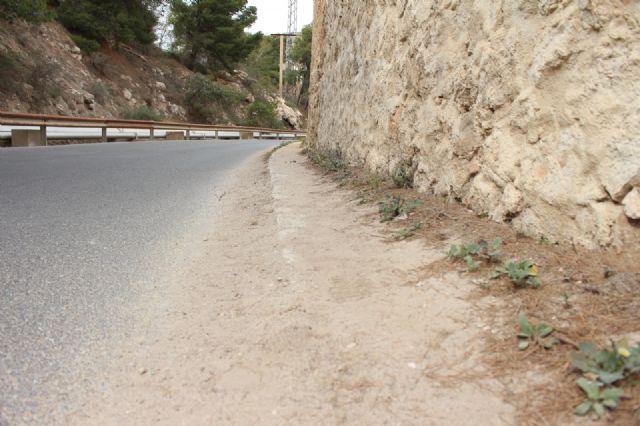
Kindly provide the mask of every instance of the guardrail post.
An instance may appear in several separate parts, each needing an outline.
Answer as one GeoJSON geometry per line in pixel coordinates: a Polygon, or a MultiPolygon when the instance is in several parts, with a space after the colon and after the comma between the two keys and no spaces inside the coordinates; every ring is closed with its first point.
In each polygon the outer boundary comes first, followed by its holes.
{"type": "Polygon", "coordinates": [[[47,131],[47,126],[40,126],[40,137],[41,141],[44,146],[48,146],[47,131]]]}
{"type": "Polygon", "coordinates": [[[186,131],[186,139],[187,141],[190,140],[190,131],[188,128],[186,131]]]}
{"type": "Polygon", "coordinates": [[[102,130],[101,142],[104,143],[106,143],[108,141],[107,136],[107,128],[105,127],[103,127],[102,130]]]}
{"type": "Polygon", "coordinates": [[[151,128],[150,131],[150,140],[153,140],[155,137],[155,133],[153,128],[151,128]]]}
{"type": "Polygon", "coordinates": [[[215,140],[218,140],[219,138],[219,132],[217,129],[215,132],[215,140]]]}

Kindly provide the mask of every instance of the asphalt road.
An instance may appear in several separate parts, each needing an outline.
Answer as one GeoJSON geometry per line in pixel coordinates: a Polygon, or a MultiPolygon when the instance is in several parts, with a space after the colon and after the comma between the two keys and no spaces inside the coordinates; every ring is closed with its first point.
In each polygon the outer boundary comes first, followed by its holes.
{"type": "Polygon", "coordinates": [[[168,253],[173,253],[176,238],[189,233],[211,215],[212,204],[221,195],[223,179],[244,160],[259,152],[275,146],[277,142],[147,142],[81,145],[44,148],[0,149],[0,424],[36,424],[44,422],[41,411],[64,410],[65,380],[77,381],[90,366],[84,365],[82,348],[128,327],[135,300],[159,282],[158,278],[171,263],[168,253]]]}

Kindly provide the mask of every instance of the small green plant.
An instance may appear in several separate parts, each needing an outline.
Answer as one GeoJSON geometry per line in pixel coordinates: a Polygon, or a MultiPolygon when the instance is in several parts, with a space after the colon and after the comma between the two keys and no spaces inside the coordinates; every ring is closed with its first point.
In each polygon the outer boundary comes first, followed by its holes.
{"type": "Polygon", "coordinates": [[[584,378],[580,378],[575,383],[583,390],[588,398],[575,408],[575,415],[584,416],[592,412],[600,419],[606,414],[606,409],[614,409],[619,405],[620,399],[624,394],[624,390],[614,387],[607,387],[601,391],[602,383],[584,378]]]}
{"type": "Polygon", "coordinates": [[[418,200],[414,200],[408,201],[399,196],[392,196],[388,195],[385,201],[379,201],[378,206],[379,204],[380,221],[385,222],[390,221],[399,216],[404,215],[408,215],[421,205],[422,205],[422,201],[418,200]]]}
{"type": "Polygon", "coordinates": [[[474,260],[473,256],[479,254],[481,250],[480,245],[475,243],[471,243],[467,244],[457,245],[452,245],[447,255],[450,259],[459,260],[464,260],[467,265],[467,270],[471,272],[477,270],[480,265],[474,260]]]}
{"type": "Polygon", "coordinates": [[[574,351],[569,353],[569,359],[574,368],[607,385],[610,385],[616,382],[624,379],[631,375],[640,373],[640,344],[631,348],[626,340],[622,340],[618,342],[611,342],[611,349],[605,348],[598,350],[596,345],[591,342],[584,342],[580,344],[578,353],[574,351]]]}
{"type": "Polygon", "coordinates": [[[134,120],[153,121],[160,121],[164,118],[162,114],[146,105],[144,105],[137,108],[133,108],[125,110],[122,114],[124,119],[134,120]]]}
{"type": "Polygon", "coordinates": [[[309,148],[306,153],[312,162],[313,162],[321,168],[328,172],[337,172],[347,168],[347,162],[342,157],[339,151],[327,149],[328,150],[318,150],[309,148]]]}
{"type": "Polygon", "coordinates": [[[540,286],[541,282],[538,277],[538,273],[536,265],[529,259],[523,260],[511,260],[504,263],[503,266],[496,269],[490,274],[490,279],[496,279],[503,275],[507,275],[513,284],[517,287],[531,287],[536,288],[540,286]]]}
{"type": "Polygon", "coordinates": [[[497,237],[490,245],[486,240],[481,240],[477,243],[464,243],[459,246],[454,244],[447,253],[448,257],[455,260],[463,260],[466,262],[468,271],[474,271],[478,269],[481,264],[475,260],[484,260],[489,263],[501,261],[500,247],[502,242],[501,238],[497,237]]]}
{"type": "Polygon", "coordinates": [[[486,240],[481,240],[479,243],[481,249],[480,256],[488,262],[491,263],[501,262],[501,254],[500,249],[502,242],[501,237],[496,237],[490,246],[486,240]]]}
{"type": "Polygon", "coordinates": [[[391,174],[391,178],[395,186],[399,188],[413,188],[414,171],[410,164],[403,162],[396,167],[391,174]]]}
{"type": "Polygon", "coordinates": [[[421,223],[413,223],[409,228],[405,228],[400,230],[397,235],[397,240],[405,240],[415,235],[416,231],[420,229],[422,225],[421,223]]]}
{"type": "Polygon", "coordinates": [[[585,377],[578,379],[576,383],[587,394],[587,399],[574,409],[576,415],[585,415],[594,412],[598,418],[604,417],[607,409],[613,410],[618,406],[620,398],[624,396],[623,391],[613,385],[622,382],[633,383],[640,371],[640,343],[631,348],[627,340],[621,340],[617,342],[611,342],[611,347],[598,350],[597,344],[590,342],[584,342],[579,345],[579,351],[573,351],[568,354],[569,360],[574,368],[583,373],[585,377]]]}
{"type": "Polygon", "coordinates": [[[520,331],[517,336],[519,340],[518,348],[521,350],[525,350],[530,347],[531,344],[536,344],[541,346],[546,349],[550,349],[556,342],[550,335],[554,332],[553,328],[541,321],[535,324],[530,323],[526,315],[522,314],[519,318],[520,331]]]}

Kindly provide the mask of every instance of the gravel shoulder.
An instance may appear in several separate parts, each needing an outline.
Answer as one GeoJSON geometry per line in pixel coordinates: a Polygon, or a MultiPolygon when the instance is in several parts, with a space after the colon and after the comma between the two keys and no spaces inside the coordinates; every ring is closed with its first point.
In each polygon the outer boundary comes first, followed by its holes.
{"type": "Polygon", "coordinates": [[[456,273],[432,277],[424,267],[443,258],[442,253],[417,240],[389,244],[380,225],[371,219],[372,209],[355,203],[353,194],[311,170],[296,144],[277,150],[269,159],[253,158],[235,175],[201,244],[191,247],[190,255],[168,278],[160,310],[155,299],[140,307],[146,328],[126,341],[113,343],[113,352],[119,354],[94,378],[90,379],[65,424],[411,424],[493,425],[514,424],[514,408],[505,401],[505,390],[498,381],[490,379],[480,354],[490,331],[482,321],[483,306],[496,306],[497,300],[470,298],[474,285],[456,273]]]}

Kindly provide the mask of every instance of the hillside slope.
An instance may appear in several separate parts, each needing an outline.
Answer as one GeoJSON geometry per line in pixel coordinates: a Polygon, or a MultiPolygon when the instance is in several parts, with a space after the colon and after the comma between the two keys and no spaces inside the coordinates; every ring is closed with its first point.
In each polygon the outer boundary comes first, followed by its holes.
{"type": "Polygon", "coordinates": [[[20,112],[127,118],[140,118],[141,111],[159,118],[183,121],[207,121],[219,124],[239,124],[246,121],[250,113],[250,106],[260,97],[277,104],[277,111],[282,127],[302,127],[302,114],[270,93],[257,93],[252,80],[242,71],[220,74],[214,83],[225,90],[230,98],[208,99],[206,107],[210,113],[205,117],[194,110],[185,87],[196,74],[157,49],[149,48],[145,53],[123,44],[116,51],[105,46],[90,56],[84,55],[74,43],[66,29],[56,21],[35,26],[20,20],[0,23],[0,110],[20,112]]]}

